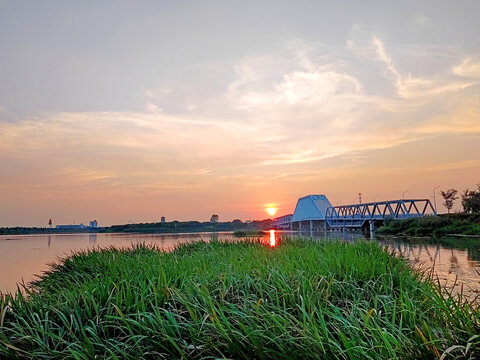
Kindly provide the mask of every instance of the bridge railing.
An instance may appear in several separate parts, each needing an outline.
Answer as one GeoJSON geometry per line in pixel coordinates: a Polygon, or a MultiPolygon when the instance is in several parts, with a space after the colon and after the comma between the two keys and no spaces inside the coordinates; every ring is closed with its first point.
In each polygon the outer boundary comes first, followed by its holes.
{"type": "Polygon", "coordinates": [[[417,217],[422,217],[428,215],[437,215],[429,199],[403,199],[401,200],[396,200],[347,205],[331,207],[327,208],[325,219],[330,226],[340,226],[347,223],[351,226],[357,227],[362,226],[365,221],[374,220],[385,220],[386,218],[401,219],[417,217]]]}

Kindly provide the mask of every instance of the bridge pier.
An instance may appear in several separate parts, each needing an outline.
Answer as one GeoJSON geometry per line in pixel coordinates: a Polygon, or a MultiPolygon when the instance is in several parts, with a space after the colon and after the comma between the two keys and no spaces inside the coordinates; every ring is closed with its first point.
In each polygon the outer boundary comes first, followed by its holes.
{"type": "Polygon", "coordinates": [[[370,239],[373,239],[374,238],[375,224],[373,220],[369,220],[369,233],[370,239]]]}

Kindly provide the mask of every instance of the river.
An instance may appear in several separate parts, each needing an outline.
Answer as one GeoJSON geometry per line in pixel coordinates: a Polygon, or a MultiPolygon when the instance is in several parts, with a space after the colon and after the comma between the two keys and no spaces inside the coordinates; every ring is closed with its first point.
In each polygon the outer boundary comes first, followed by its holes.
{"type": "MultiPolygon", "coordinates": [[[[37,235],[0,235],[0,292],[12,292],[16,290],[18,283],[28,283],[44,272],[49,269],[49,264],[76,251],[97,248],[114,247],[125,247],[141,243],[151,244],[167,250],[182,242],[213,239],[230,240],[235,238],[231,232],[221,232],[217,233],[159,234],[137,234],[123,233],[101,234],[67,234],[37,235]]],[[[465,294],[474,296],[480,293],[480,241],[459,240],[443,241],[444,244],[432,243],[427,240],[411,239],[400,239],[370,241],[378,241],[406,257],[414,267],[430,272],[441,285],[452,288],[457,293],[461,292],[465,294]]],[[[357,233],[341,233],[333,232],[328,234],[329,239],[353,242],[363,237],[357,233]]],[[[275,245],[280,237],[291,235],[291,233],[277,231],[266,234],[262,239],[265,243],[275,245]]],[[[323,233],[312,237],[325,237],[323,233]]]]}

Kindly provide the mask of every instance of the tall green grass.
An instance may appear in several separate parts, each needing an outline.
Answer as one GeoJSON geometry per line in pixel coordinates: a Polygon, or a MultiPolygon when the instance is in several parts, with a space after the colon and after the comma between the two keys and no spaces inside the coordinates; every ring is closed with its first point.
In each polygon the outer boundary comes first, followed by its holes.
{"type": "Polygon", "coordinates": [[[452,297],[444,298],[431,282],[422,280],[420,274],[410,269],[406,261],[384,250],[375,243],[362,242],[355,244],[294,239],[284,241],[274,249],[252,241],[196,243],[181,246],[169,254],[147,246],[79,253],[53,266],[51,271],[34,284],[27,294],[5,295],[0,304],[0,358],[76,359],[108,358],[115,359],[186,359],[195,358],[268,359],[433,359],[441,357],[473,358],[480,356],[480,340],[474,335],[480,333],[480,315],[474,304],[462,303],[452,297]]]}

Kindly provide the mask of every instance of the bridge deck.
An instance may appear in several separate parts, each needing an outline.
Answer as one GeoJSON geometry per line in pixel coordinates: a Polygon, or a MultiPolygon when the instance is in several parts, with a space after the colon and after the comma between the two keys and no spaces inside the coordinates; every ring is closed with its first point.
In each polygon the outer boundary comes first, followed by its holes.
{"type": "Polygon", "coordinates": [[[362,227],[366,221],[383,221],[388,218],[397,219],[401,219],[417,217],[422,217],[428,215],[437,215],[429,199],[403,199],[401,200],[396,200],[347,205],[331,207],[327,208],[325,219],[330,227],[362,227]]]}

